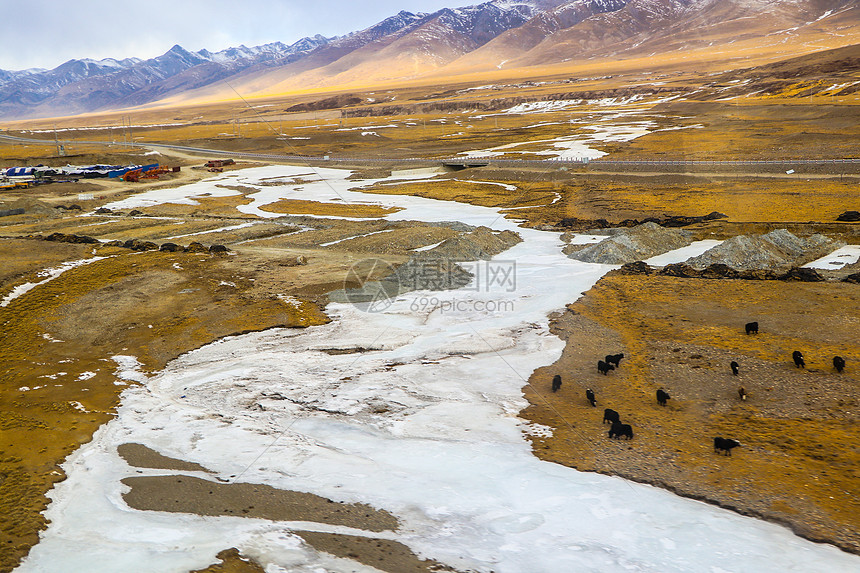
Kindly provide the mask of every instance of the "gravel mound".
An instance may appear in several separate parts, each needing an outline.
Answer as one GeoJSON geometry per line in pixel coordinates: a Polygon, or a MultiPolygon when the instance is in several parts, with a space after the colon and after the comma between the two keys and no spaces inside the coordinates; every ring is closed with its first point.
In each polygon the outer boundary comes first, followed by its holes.
{"type": "Polygon", "coordinates": [[[471,232],[445,240],[432,249],[414,253],[408,261],[399,266],[389,275],[377,281],[368,281],[358,288],[342,289],[328,293],[329,299],[336,302],[368,305],[368,309],[372,311],[384,308],[394,300],[399,294],[416,290],[441,291],[460,288],[469,284],[475,275],[456,263],[464,261],[487,260],[523,240],[519,235],[511,231],[495,232],[487,227],[477,227],[471,232]]]}
{"type": "Polygon", "coordinates": [[[452,261],[465,261],[488,260],[523,240],[517,233],[510,231],[495,232],[490,228],[482,226],[471,232],[447,239],[432,249],[421,253],[422,258],[445,259],[452,261]]]}
{"type": "Polygon", "coordinates": [[[569,254],[570,258],[585,262],[607,264],[623,264],[649,258],[691,244],[688,232],[666,229],[652,222],[648,222],[631,229],[622,229],[614,231],[612,236],[595,245],[591,245],[569,254]]]}
{"type": "Polygon", "coordinates": [[[800,266],[827,254],[841,245],[820,234],[816,234],[806,238],[797,237],[785,229],[778,229],[764,235],[747,236],[743,235],[731,238],[700,255],[687,260],[686,264],[700,271],[714,264],[724,264],[736,270],[746,270],[765,269],[776,270],[800,266]]]}

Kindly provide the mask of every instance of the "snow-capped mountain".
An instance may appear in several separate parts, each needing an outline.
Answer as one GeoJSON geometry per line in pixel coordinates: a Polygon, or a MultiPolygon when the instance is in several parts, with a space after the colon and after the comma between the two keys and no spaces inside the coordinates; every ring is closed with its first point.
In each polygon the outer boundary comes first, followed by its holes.
{"type": "Polygon", "coordinates": [[[71,60],[52,70],[0,71],[0,117],[50,116],[141,105],[176,96],[197,100],[224,96],[225,84],[247,96],[282,93],[295,89],[322,88],[425,77],[462,75],[491,70],[512,70],[605,58],[619,59],[647,57],[684,51],[770,50],[786,57],[811,51],[810,46],[837,47],[860,42],[860,0],[493,0],[477,5],[443,9],[431,14],[400,12],[368,28],[338,38],[306,37],[288,46],[280,42],[251,47],[239,46],[215,52],[204,50],[192,52],[177,45],[158,57],[145,60],[71,60]]]}
{"type": "Polygon", "coordinates": [[[73,114],[107,108],[121,107],[146,103],[180,91],[197,88],[239,72],[261,66],[286,64],[292,58],[300,57],[328,43],[330,39],[318,35],[304,38],[289,46],[279,42],[249,48],[245,46],[234,47],[213,53],[206,50],[192,52],[176,45],[160,56],[145,60],[136,58],[95,60],[89,59],[71,60],[52,70],[29,70],[18,72],[0,71],[0,116],[13,117],[17,116],[73,114]]]}

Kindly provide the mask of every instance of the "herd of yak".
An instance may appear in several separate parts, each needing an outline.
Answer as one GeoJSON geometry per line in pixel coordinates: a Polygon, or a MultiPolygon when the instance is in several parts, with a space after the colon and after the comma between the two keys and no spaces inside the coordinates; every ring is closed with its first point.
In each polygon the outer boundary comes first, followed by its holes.
{"type": "MultiPolygon", "coordinates": [[[[624,438],[629,440],[633,438],[633,430],[631,425],[622,423],[618,412],[607,407],[604,411],[603,423],[610,423],[611,427],[608,433],[609,439],[617,439],[624,438]]],[[[619,367],[621,359],[625,357],[623,353],[607,355],[603,360],[599,360],[597,366],[599,372],[604,375],[619,367]]],[[[714,437],[714,453],[724,452],[726,456],[731,454],[731,449],[742,445],[738,440],[720,437],[714,437]]],[[[663,388],[656,390],[656,398],[659,405],[664,407],[671,397],[663,388]]],[[[805,368],[805,362],[801,352],[796,350],[791,354],[796,368],[805,368]]],[[[836,355],[833,359],[833,366],[840,374],[845,366],[845,359],[836,355]]],[[[758,334],[758,322],[750,322],[745,325],[746,334],[758,334]]],[[[561,376],[557,374],[552,379],[552,392],[556,392],[560,389],[562,382],[561,376]]],[[[597,404],[593,390],[589,388],[586,392],[586,399],[594,408],[597,404]]],[[[738,376],[740,365],[735,361],[731,361],[730,366],[733,375],[738,376]]],[[[747,400],[746,388],[740,387],[737,394],[741,400],[747,400]]]]}

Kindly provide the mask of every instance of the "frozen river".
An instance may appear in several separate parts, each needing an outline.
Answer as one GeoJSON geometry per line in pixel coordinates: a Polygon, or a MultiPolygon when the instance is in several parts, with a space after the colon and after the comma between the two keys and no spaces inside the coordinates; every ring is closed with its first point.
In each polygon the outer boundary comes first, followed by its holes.
{"type": "MultiPolygon", "coordinates": [[[[524,241],[490,261],[469,265],[477,276],[471,285],[454,291],[405,294],[373,313],[343,303],[328,306],[332,324],[304,329],[277,329],[224,339],[182,356],[152,378],[142,378],[130,357],[117,357],[119,376],[145,381],[124,391],[118,416],[68,459],[64,467],[69,477],[53,490],[47,515],[51,523],[18,572],[182,572],[212,564],[218,551],[233,546],[265,565],[267,572],[377,571],[369,567],[314,552],[291,533],[299,530],[338,532],[398,540],[418,554],[462,570],[531,573],[635,571],[661,573],[692,572],[860,571],[860,559],[830,546],[806,542],[786,529],[642,485],[544,462],[533,456],[525,434],[547,430],[529,425],[516,414],[527,405],[521,390],[533,369],[556,361],[564,344],[548,331],[547,314],[578,298],[612,267],[575,261],[563,255],[558,234],[518,228],[493,209],[405,196],[362,195],[357,189],[368,182],[346,180],[349,171],[325,170],[318,176],[304,168],[281,166],[236,171],[231,181],[254,188],[263,178],[284,177],[283,186],[262,186],[253,209],[281,197],[372,202],[404,208],[389,219],[461,222],[519,231],[524,241]],[[312,493],[345,502],[364,502],[393,513],[402,525],[397,531],[379,534],[319,523],[192,515],[132,510],[123,501],[121,478],[172,472],[129,467],[116,452],[118,444],[140,442],[166,455],[203,464],[219,477],[312,493]],[[368,348],[366,352],[331,355],[322,349],[368,348]]],[[[185,188],[184,195],[226,191],[213,186],[224,177],[185,188]]],[[[184,193],[170,189],[172,200],[184,193]]]]}

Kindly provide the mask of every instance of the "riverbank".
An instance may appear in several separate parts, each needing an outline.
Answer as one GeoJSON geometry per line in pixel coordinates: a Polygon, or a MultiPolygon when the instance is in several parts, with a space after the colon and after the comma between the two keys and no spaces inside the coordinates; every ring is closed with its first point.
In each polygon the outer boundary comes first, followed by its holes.
{"type": "Polygon", "coordinates": [[[852,331],[860,318],[860,293],[853,284],[713,280],[633,276],[613,273],[600,280],[584,297],[553,318],[553,331],[567,342],[560,360],[534,372],[525,391],[531,405],[522,413],[526,419],[554,427],[553,437],[532,437],[535,454],[544,459],[586,471],[617,475],[790,527],[798,535],[860,554],[860,502],[856,495],[858,452],[850,444],[858,420],[860,348],[852,331]],[[635,429],[633,441],[609,440],[602,409],[613,408],[635,429]],[[713,453],[713,436],[737,439],[744,445],[727,457],[713,453]],[[618,369],[602,376],[594,366],[605,354],[625,353],[618,369]],[[841,354],[853,366],[837,374],[830,359],[841,354]],[[746,336],[743,324],[754,319],[760,323],[758,336],[746,336]],[[806,369],[796,369],[790,354],[799,349],[804,353],[806,369]],[[654,396],[659,387],[671,395],[667,407],[659,407],[654,396]],[[550,379],[558,372],[565,381],[557,394],[550,391],[550,379]],[[585,388],[595,391],[598,407],[592,407],[585,399],[585,388]],[[734,360],[740,364],[738,376],[733,376],[728,364],[734,360]],[[743,386],[748,396],[743,402],[736,391],[743,386]]]}

